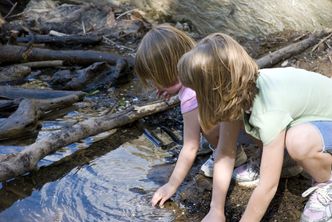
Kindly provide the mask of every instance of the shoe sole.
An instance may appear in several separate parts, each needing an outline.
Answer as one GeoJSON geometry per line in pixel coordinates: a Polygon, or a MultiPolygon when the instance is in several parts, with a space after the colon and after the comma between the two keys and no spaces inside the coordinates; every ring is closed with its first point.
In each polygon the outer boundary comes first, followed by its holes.
{"type": "Polygon", "coordinates": [[[201,171],[205,177],[212,178],[213,178],[213,174],[214,173],[210,174],[207,172],[203,170],[201,170],[201,171]]]}
{"type": "MultiPolygon", "coordinates": [[[[298,166],[294,166],[287,169],[288,173],[281,176],[281,178],[288,178],[293,177],[299,174],[303,171],[302,167],[298,166]]],[[[259,179],[257,179],[253,181],[236,181],[236,178],[235,180],[236,184],[242,187],[249,188],[254,188],[258,185],[259,181],[259,179]]]]}
{"type": "Polygon", "coordinates": [[[259,179],[255,179],[257,180],[249,181],[236,181],[235,179],[236,184],[242,187],[249,188],[253,188],[257,187],[258,183],[259,183],[259,179]]]}

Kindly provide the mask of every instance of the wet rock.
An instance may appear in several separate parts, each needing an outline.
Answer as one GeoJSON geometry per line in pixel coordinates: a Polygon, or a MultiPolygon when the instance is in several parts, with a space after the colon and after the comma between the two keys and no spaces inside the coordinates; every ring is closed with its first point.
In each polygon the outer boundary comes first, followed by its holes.
{"type": "Polygon", "coordinates": [[[129,2],[136,5],[137,7],[146,12],[149,18],[156,21],[185,21],[192,24],[199,33],[208,34],[212,32],[222,31],[237,36],[253,37],[289,29],[293,30],[312,31],[330,27],[332,20],[331,7],[332,9],[332,2],[328,0],[317,1],[313,4],[312,0],[294,1],[272,1],[255,0],[250,2],[241,0],[221,0],[217,1],[213,0],[204,1],[186,0],[171,1],[167,0],[144,0],[140,1],[124,0],[109,0],[110,2],[117,3],[129,2]]]}

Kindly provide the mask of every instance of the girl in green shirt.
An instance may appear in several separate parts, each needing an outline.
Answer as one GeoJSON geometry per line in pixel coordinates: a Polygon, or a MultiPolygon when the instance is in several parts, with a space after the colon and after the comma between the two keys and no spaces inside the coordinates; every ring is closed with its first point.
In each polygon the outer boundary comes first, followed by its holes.
{"type": "MultiPolygon", "coordinates": [[[[199,107],[199,115],[203,129],[207,130],[220,122],[224,122],[223,126],[228,128],[220,131],[219,139],[235,138],[242,121],[247,132],[263,142],[263,149],[260,167],[260,180],[251,197],[243,215],[240,221],[260,221],[264,215],[268,206],[276,192],[280,177],[285,149],[286,148],[291,157],[312,177],[316,184],[303,195],[312,194],[305,208],[301,218],[302,221],[327,221],[332,220],[332,185],[331,174],[332,156],[329,152],[332,148],[332,80],[319,74],[295,68],[258,69],[257,64],[237,42],[229,36],[221,33],[216,33],[208,36],[199,42],[197,46],[182,56],[178,64],[180,80],[184,86],[195,89],[199,107]]],[[[215,160],[212,197],[210,211],[202,221],[225,221],[224,209],[226,196],[232,175],[235,155],[234,146],[229,146],[225,143],[219,143],[217,147],[217,156],[215,160]]]]}

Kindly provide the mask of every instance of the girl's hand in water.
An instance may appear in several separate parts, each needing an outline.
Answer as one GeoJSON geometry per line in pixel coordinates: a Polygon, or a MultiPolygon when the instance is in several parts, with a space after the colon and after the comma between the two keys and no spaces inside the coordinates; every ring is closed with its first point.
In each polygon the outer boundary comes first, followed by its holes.
{"type": "Polygon", "coordinates": [[[203,218],[202,222],[224,222],[226,221],[225,216],[222,210],[219,210],[211,208],[208,214],[203,218]]]}
{"type": "Polygon", "coordinates": [[[162,208],[164,204],[176,191],[176,187],[175,187],[169,183],[166,183],[166,184],[159,188],[154,194],[152,198],[152,206],[155,207],[159,202],[159,207],[161,207],[162,208]]]}

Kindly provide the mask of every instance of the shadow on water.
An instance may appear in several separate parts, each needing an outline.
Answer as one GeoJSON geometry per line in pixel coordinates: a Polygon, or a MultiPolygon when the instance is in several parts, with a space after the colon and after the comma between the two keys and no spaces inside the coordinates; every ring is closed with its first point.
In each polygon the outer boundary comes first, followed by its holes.
{"type": "Polygon", "coordinates": [[[159,186],[146,177],[153,165],[163,164],[163,157],[142,136],[142,132],[135,127],[128,130],[120,130],[106,139],[96,143],[87,149],[80,150],[62,159],[29,174],[4,183],[0,187],[0,221],[128,221],[175,221],[177,208],[170,209],[155,209],[150,206],[150,200],[154,190],[159,186]]]}

